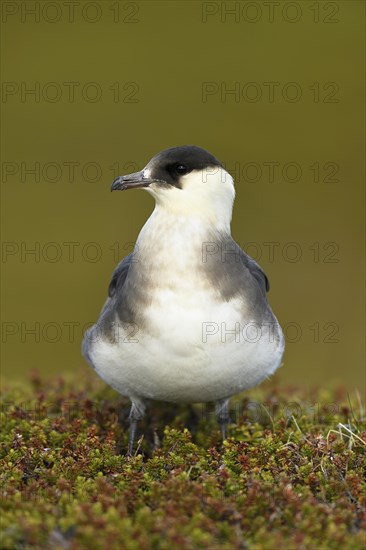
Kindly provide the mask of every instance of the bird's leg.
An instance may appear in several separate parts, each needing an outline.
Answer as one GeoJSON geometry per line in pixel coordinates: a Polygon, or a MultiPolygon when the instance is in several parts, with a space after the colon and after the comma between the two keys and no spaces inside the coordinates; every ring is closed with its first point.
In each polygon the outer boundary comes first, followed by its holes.
{"type": "Polygon", "coordinates": [[[128,456],[132,456],[133,450],[134,441],[138,422],[144,415],[146,407],[143,401],[134,398],[132,401],[131,407],[129,415],[129,424],[130,422],[129,430],[128,453],[127,451],[128,456]]]}
{"type": "Polygon", "coordinates": [[[226,438],[227,432],[227,426],[230,422],[229,411],[229,399],[222,399],[215,402],[217,420],[220,426],[222,438],[223,442],[226,438]]]}

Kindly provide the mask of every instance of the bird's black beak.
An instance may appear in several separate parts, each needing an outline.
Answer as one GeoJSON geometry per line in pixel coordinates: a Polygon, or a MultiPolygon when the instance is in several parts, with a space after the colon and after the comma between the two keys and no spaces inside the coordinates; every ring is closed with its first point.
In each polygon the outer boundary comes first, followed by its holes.
{"type": "Polygon", "coordinates": [[[111,191],[120,190],[124,190],[136,188],[148,187],[154,180],[144,177],[144,171],[139,171],[128,175],[122,176],[117,177],[113,182],[111,187],[111,191]]]}

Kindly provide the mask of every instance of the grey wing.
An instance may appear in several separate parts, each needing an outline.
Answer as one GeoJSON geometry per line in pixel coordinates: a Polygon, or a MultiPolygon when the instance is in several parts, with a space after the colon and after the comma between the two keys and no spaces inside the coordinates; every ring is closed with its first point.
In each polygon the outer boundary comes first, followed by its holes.
{"type": "Polygon", "coordinates": [[[115,295],[116,291],[122,287],[126,279],[130,266],[132,262],[132,253],[127,256],[119,263],[117,267],[113,273],[111,281],[109,285],[108,292],[109,297],[111,298],[115,295]]]}
{"type": "Polygon", "coordinates": [[[96,325],[94,325],[85,333],[82,344],[82,354],[91,366],[93,366],[91,355],[91,351],[95,340],[101,335],[110,339],[113,340],[114,305],[116,292],[123,287],[132,261],[132,252],[120,262],[113,273],[111,281],[108,290],[108,297],[103,307],[99,318],[96,325]]]}
{"type": "Polygon", "coordinates": [[[242,251],[241,258],[245,266],[259,285],[264,295],[269,291],[270,287],[269,281],[264,271],[255,260],[242,251]]]}

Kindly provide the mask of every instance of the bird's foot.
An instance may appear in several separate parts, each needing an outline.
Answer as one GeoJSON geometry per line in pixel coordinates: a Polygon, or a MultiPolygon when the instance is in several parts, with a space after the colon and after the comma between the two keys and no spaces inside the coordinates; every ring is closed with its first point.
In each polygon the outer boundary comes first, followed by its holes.
{"type": "Polygon", "coordinates": [[[146,406],[144,402],[138,399],[133,399],[132,402],[129,417],[130,426],[129,427],[129,436],[128,445],[127,456],[132,457],[133,453],[134,442],[136,434],[138,422],[145,414],[146,406]]]}
{"type": "Polygon", "coordinates": [[[226,439],[227,435],[227,425],[231,422],[229,414],[229,399],[224,399],[216,402],[215,406],[216,408],[216,414],[218,423],[219,423],[223,442],[226,439]]]}

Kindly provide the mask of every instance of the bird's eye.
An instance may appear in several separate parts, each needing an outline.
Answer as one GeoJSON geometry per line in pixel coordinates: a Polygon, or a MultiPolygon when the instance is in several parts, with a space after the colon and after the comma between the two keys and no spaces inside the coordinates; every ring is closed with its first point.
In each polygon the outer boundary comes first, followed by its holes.
{"type": "Polygon", "coordinates": [[[176,164],[174,168],[174,171],[179,175],[184,175],[188,173],[189,171],[188,167],[186,165],[182,164],[176,164]]]}

